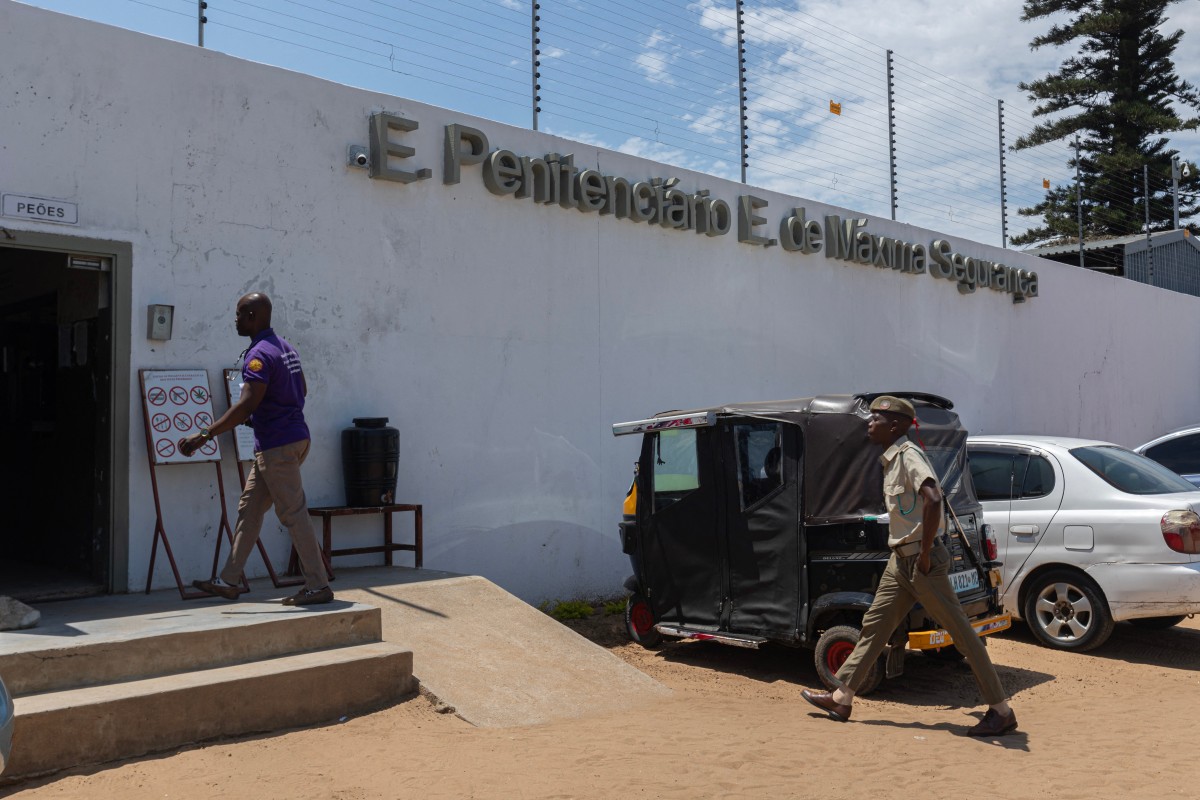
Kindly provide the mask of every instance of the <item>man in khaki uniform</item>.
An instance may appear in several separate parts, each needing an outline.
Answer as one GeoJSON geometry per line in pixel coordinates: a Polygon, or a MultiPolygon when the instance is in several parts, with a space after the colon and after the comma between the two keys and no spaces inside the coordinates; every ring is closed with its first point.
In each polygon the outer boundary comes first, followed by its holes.
{"type": "Polygon", "coordinates": [[[948,578],[952,558],[941,537],[943,523],[942,494],[932,466],[921,448],[904,438],[916,415],[913,406],[905,399],[882,395],[871,402],[868,438],[886,449],[881,458],[884,469],[883,489],[889,518],[889,546],[893,552],[880,580],[873,603],[864,616],[860,640],[835,677],[841,685],[832,692],[802,691],[802,697],[837,721],[848,721],[854,696],[881,654],[889,638],[917,601],[953,637],[954,645],[969,663],[989,708],[981,721],[966,732],[972,736],[997,736],[1015,732],[1018,723],[983,643],[975,633],[948,578]]]}

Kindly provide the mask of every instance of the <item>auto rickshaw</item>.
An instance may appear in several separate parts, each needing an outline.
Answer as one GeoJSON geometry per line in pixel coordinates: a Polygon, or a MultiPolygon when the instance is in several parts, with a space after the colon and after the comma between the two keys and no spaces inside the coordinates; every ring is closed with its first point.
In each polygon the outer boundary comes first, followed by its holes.
{"type": "MultiPolygon", "coordinates": [[[[953,513],[945,528],[953,563],[949,577],[978,635],[984,636],[1010,627],[998,601],[1000,574],[995,541],[984,524],[967,465],[966,432],[948,399],[924,393],[883,392],[728,405],[685,412],[664,412],[652,418],[615,424],[614,436],[642,434],[641,449],[620,526],[622,549],[629,556],[634,574],[627,580],[626,628],[632,640],[653,648],[665,637],[708,640],[753,649],[769,643],[813,649],[817,673],[827,688],[858,640],[864,611],[869,607],[888,558],[888,520],[883,504],[881,450],[866,437],[870,401],[884,393],[911,400],[919,421],[909,430],[931,459],[953,513]]],[[[926,650],[948,658],[960,658],[949,637],[918,605],[896,632],[860,695],[873,690],[885,678],[902,674],[906,648],[926,650]]]]}

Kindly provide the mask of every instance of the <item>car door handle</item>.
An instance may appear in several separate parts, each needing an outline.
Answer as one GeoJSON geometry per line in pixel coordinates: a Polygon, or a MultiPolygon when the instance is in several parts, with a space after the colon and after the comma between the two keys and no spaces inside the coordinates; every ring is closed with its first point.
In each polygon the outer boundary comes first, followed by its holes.
{"type": "Polygon", "coordinates": [[[1019,536],[1028,536],[1038,534],[1040,528],[1036,525],[1015,525],[1010,527],[1010,533],[1019,536]]]}

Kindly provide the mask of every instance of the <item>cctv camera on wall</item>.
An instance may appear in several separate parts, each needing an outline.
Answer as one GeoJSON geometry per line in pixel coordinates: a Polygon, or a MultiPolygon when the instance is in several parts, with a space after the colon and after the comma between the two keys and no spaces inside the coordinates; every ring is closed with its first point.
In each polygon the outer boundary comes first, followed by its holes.
{"type": "Polygon", "coordinates": [[[369,154],[366,148],[359,145],[351,145],[348,150],[348,165],[355,167],[364,168],[369,165],[369,154]]]}

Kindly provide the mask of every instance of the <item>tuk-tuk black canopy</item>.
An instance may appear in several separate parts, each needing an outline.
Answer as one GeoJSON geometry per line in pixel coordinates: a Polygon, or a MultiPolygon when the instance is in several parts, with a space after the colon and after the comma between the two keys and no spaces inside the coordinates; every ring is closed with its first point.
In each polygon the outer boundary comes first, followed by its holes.
{"type": "MultiPolygon", "coordinates": [[[[685,412],[699,414],[714,412],[719,416],[759,418],[799,426],[803,441],[803,486],[805,523],[818,524],[849,521],[883,513],[881,449],[866,437],[870,402],[884,393],[908,399],[916,409],[918,423],[909,429],[909,438],[925,448],[954,511],[959,514],[978,512],[979,506],[966,466],[966,431],[962,426],[950,400],[930,394],[900,391],[849,395],[832,395],[784,400],[730,404],[685,412]]],[[[679,415],[679,410],[658,415],[679,415]]]]}

